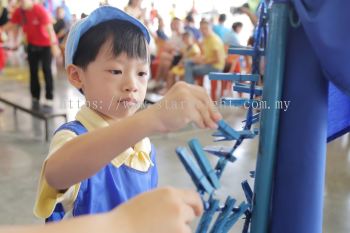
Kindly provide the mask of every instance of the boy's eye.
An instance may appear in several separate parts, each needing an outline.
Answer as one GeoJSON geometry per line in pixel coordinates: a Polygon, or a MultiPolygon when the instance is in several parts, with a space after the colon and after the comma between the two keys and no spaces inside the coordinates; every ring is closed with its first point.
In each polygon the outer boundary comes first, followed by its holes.
{"type": "Polygon", "coordinates": [[[138,76],[143,77],[147,76],[149,74],[146,72],[140,72],[139,71],[138,76]]]}
{"type": "Polygon", "coordinates": [[[122,71],[120,70],[109,70],[110,73],[114,75],[117,75],[122,74],[122,71]]]}

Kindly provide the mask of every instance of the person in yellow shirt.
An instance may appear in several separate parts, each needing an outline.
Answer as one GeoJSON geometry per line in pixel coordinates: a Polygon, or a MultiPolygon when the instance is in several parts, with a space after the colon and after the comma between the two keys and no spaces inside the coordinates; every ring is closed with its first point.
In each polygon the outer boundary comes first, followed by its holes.
{"type": "Polygon", "coordinates": [[[107,212],[133,197],[156,187],[158,175],[155,157],[155,150],[147,136],[158,133],[178,130],[193,121],[201,128],[217,128],[217,122],[221,117],[214,107],[204,89],[181,82],[177,83],[159,103],[144,110],[137,112],[143,103],[147,88],[150,58],[148,46],[150,38],[147,28],[138,20],[118,9],[110,6],[104,6],[94,10],[91,14],[74,25],[67,38],[65,54],[65,66],[69,82],[84,94],[86,103],[76,115],[76,120],[64,124],[56,131],[51,143],[49,155],[43,163],[34,211],[37,217],[46,219],[47,222],[56,221],[70,217],[107,212]],[[168,103],[187,103],[181,108],[167,108],[168,103]]]}
{"type": "Polygon", "coordinates": [[[203,36],[203,40],[201,44],[202,55],[192,59],[185,61],[185,72],[184,76],[187,83],[193,84],[195,80],[196,76],[201,76],[209,74],[211,72],[219,72],[223,70],[225,65],[225,59],[226,55],[224,45],[222,41],[212,30],[212,28],[208,21],[202,20],[200,24],[200,29],[203,36]]]}
{"type": "Polygon", "coordinates": [[[167,83],[166,87],[159,91],[160,94],[164,94],[175,84],[176,80],[176,79],[181,80],[183,80],[184,75],[185,71],[184,66],[184,61],[188,59],[194,59],[198,56],[200,56],[200,49],[198,45],[194,42],[194,37],[191,32],[187,31],[182,34],[182,40],[184,44],[184,46],[182,49],[181,53],[181,57],[182,57],[178,64],[171,69],[168,76],[167,75],[166,83],[167,83]]]}

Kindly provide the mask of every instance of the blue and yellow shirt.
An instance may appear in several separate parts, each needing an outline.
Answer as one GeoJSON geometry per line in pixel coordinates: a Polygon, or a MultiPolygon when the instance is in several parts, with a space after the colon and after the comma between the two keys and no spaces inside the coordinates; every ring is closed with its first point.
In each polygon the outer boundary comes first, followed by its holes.
{"type": "Polygon", "coordinates": [[[158,175],[155,158],[155,151],[151,144],[149,138],[145,138],[136,144],[133,148],[129,148],[117,156],[112,161],[93,176],[79,183],[74,185],[65,191],[63,193],[49,186],[44,175],[46,160],[57,150],[67,142],[83,133],[90,132],[98,128],[106,127],[110,124],[90,108],[83,106],[76,116],[76,121],[70,122],[63,125],[57,130],[50,145],[49,154],[44,163],[42,168],[34,210],[35,216],[53,221],[72,216],[105,212],[110,210],[138,194],[149,190],[157,186],[158,175]]]}

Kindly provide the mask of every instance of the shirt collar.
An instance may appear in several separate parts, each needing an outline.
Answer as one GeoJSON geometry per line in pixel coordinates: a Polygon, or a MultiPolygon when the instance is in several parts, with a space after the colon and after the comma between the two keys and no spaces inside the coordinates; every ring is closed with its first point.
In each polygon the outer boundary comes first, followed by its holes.
{"type": "MultiPolygon", "coordinates": [[[[123,152],[117,156],[112,160],[112,164],[118,167],[124,164],[133,168],[143,171],[147,171],[150,165],[153,166],[150,156],[151,152],[151,144],[150,139],[147,137],[135,144],[134,148],[130,147],[123,152]]],[[[76,116],[76,120],[80,122],[89,132],[99,128],[106,127],[110,125],[105,119],[92,109],[84,105],[83,105],[79,111],[76,116]]]]}

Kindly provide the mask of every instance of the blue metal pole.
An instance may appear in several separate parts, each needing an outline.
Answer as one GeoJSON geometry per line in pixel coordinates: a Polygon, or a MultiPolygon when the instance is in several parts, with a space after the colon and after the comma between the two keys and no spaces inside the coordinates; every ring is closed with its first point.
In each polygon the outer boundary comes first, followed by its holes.
{"type": "Polygon", "coordinates": [[[281,100],[285,62],[285,54],[289,6],[285,3],[274,3],[270,9],[269,18],[269,31],[266,52],[266,65],[264,79],[263,101],[266,101],[268,108],[262,110],[260,126],[260,140],[257,160],[255,184],[254,191],[251,233],[267,233],[269,228],[271,203],[272,186],[274,169],[276,157],[277,138],[279,123],[279,109],[274,105],[281,100]]]}

